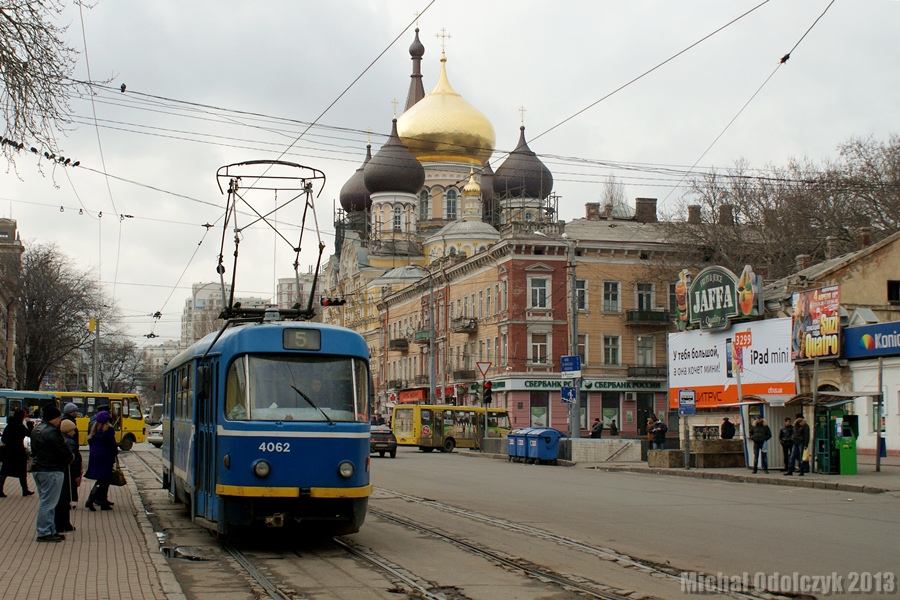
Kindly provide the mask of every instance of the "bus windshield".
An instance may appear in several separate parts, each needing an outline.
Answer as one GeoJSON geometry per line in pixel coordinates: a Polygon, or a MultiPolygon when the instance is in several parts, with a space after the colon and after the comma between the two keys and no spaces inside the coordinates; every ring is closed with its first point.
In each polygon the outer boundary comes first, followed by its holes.
{"type": "Polygon", "coordinates": [[[365,361],[357,358],[331,356],[285,355],[242,355],[230,365],[226,379],[225,413],[228,420],[353,422],[367,420],[368,370],[365,361]]]}

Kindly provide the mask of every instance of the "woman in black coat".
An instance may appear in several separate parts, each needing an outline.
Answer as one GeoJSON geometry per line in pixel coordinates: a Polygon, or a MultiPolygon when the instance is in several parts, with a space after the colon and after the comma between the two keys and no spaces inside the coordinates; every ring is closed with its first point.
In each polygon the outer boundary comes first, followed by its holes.
{"type": "Polygon", "coordinates": [[[66,533],[76,531],[70,520],[71,503],[77,499],[77,487],[81,485],[82,475],[82,458],[76,438],[77,428],[71,420],[62,420],[60,428],[67,446],[74,458],[72,462],[64,473],[64,482],[55,511],[55,524],[57,533],[66,533]]]}
{"type": "Polygon", "coordinates": [[[24,444],[25,437],[30,435],[32,424],[24,421],[25,411],[17,408],[10,417],[2,436],[2,441],[4,445],[4,453],[2,467],[0,467],[0,497],[5,497],[3,490],[7,476],[19,478],[23,496],[29,496],[35,493],[28,489],[27,476],[27,456],[24,444]]]}
{"type": "Polygon", "coordinates": [[[109,422],[111,417],[109,411],[99,411],[96,416],[94,424],[89,433],[88,442],[90,447],[88,469],[83,477],[96,481],[84,506],[91,511],[95,511],[95,503],[100,505],[101,510],[112,510],[113,503],[108,500],[108,492],[112,477],[112,472],[118,450],[114,431],[109,422]]]}

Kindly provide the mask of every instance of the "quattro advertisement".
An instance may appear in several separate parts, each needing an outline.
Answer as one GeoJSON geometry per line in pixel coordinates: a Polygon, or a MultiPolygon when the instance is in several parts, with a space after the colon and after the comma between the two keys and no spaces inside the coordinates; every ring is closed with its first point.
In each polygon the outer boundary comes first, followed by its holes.
{"type": "Polygon", "coordinates": [[[824,288],[794,293],[793,300],[792,360],[803,360],[820,358],[835,358],[840,356],[841,349],[840,338],[840,290],[838,285],[824,288]]]}
{"type": "Polygon", "coordinates": [[[668,358],[670,408],[679,409],[679,391],[684,390],[695,390],[696,408],[714,408],[720,405],[738,402],[737,382],[739,373],[743,396],[760,395],[792,395],[796,393],[794,366],[791,360],[791,344],[792,324],[791,317],[738,324],[723,332],[688,331],[669,334],[669,354],[668,358]]]}

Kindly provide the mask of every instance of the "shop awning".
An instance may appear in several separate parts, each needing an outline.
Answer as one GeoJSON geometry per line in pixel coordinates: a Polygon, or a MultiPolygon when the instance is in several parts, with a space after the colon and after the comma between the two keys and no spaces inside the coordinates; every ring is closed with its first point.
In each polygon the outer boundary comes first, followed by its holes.
{"type": "MultiPolygon", "coordinates": [[[[880,396],[879,392],[869,391],[828,391],[817,393],[817,404],[822,405],[837,406],[843,404],[851,403],[855,398],[862,397],[880,396]]],[[[786,402],[785,405],[812,405],[813,400],[813,396],[811,392],[796,395],[786,402]]]]}

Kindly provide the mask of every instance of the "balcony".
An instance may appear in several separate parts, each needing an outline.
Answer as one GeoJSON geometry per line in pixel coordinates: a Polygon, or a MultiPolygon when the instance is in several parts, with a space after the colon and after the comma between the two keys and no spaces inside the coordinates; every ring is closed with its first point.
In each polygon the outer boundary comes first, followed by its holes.
{"type": "Polygon", "coordinates": [[[452,372],[453,378],[456,382],[465,381],[476,381],[476,370],[457,370],[452,372]]]}
{"type": "Polygon", "coordinates": [[[387,380],[387,388],[396,390],[404,387],[404,382],[401,380],[387,380]]]}
{"type": "Polygon", "coordinates": [[[644,378],[648,377],[657,378],[663,378],[667,377],[667,367],[663,366],[645,366],[642,365],[638,366],[628,366],[628,378],[644,378]]]}
{"type": "Polygon", "coordinates": [[[418,330],[415,332],[414,339],[415,343],[423,345],[426,345],[430,343],[432,331],[429,328],[424,330],[418,330]]]}
{"type": "Polygon", "coordinates": [[[407,339],[403,338],[397,339],[391,339],[389,342],[389,350],[397,350],[404,351],[408,350],[409,343],[407,339]]]}
{"type": "Polygon", "coordinates": [[[419,386],[426,385],[430,384],[430,379],[429,375],[416,375],[414,379],[415,385],[419,386]]]}
{"type": "Polygon", "coordinates": [[[456,318],[451,321],[450,328],[453,333],[476,333],[478,329],[477,319],[465,317],[460,318],[456,318]]]}
{"type": "Polygon", "coordinates": [[[626,325],[651,325],[668,326],[670,323],[670,315],[668,311],[660,309],[658,310],[632,310],[626,311],[626,325]]]}

